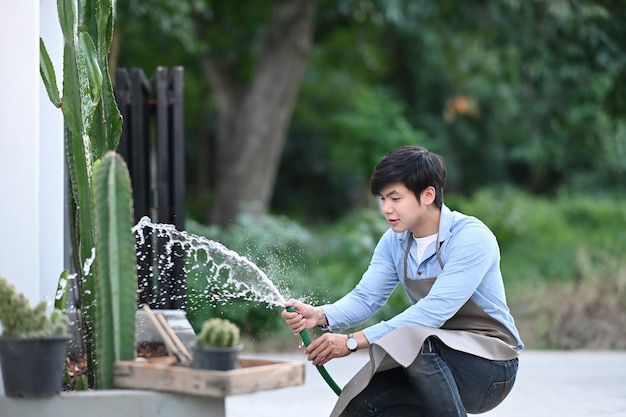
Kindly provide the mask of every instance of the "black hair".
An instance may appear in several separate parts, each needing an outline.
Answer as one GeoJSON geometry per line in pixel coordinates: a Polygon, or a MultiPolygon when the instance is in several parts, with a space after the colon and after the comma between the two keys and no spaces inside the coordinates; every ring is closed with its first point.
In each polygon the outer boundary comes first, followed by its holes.
{"type": "Polygon", "coordinates": [[[421,193],[429,186],[433,186],[435,190],[435,206],[441,209],[443,202],[443,192],[446,182],[447,174],[444,160],[440,155],[430,152],[421,146],[402,146],[384,156],[376,166],[372,175],[370,185],[372,195],[378,196],[383,187],[398,182],[402,183],[415,194],[419,201],[421,193]]]}

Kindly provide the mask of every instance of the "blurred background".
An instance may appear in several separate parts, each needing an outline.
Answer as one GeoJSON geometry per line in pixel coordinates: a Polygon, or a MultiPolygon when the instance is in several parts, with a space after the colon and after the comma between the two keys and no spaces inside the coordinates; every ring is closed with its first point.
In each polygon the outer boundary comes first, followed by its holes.
{"type": "MultiPolygon", "coordinates": [[[[495,232],[501,247],[502,269],[510,305],[527,347],[537,349],[626,349],[626,227],[626,25],[626,1],[617,0],[412,0],[293,0],[213,1],[127,0],[117,2],[114,38],[110,59],[111,68],[140,68],[149,76],[159,67],[184,68],[185,230],[221,243],[258,264],[286,297],[300,297],[312,303],[333,302],[352,288],[367,267],[373,248],[387,227],[368,188],[371,171],[382,155],[403,144],[418,144],[445,157],[449,173],[445,202],[451,209],[479,217],[495,232]]],[[[275,307],[237,300],[210,306],[198,291],[188,295],[187,306],[194,325],[211,315],[227,316],[243,326],[249,350],[297,348],[298,342],[283,324],[275,307]]],[[[398,291],[372,321],[384,319],[408,306],[404,295],[398,291]]]]}

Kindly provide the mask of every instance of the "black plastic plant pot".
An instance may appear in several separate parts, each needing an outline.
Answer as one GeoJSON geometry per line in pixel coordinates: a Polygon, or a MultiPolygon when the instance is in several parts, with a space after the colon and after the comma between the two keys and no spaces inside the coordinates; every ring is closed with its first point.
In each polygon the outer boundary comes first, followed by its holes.
{"type": "Polygon", "coordinates": [[[244,346],[241,344],[233,347],[205,347],[193,346],[193,367],[197,369],[226,371],[238,368],[238,359],[239,353],[244,346]]]}
{"type": "Polygon", "coordinates": [[[5,394],[7,397],[22,398],[37,398],[53,396],[61,391],[63,378],[63,371],[68,347],[69,335],[38,338],[6,338],[0,337],[0,363],[2,370],[2,375],[5,394]]]}

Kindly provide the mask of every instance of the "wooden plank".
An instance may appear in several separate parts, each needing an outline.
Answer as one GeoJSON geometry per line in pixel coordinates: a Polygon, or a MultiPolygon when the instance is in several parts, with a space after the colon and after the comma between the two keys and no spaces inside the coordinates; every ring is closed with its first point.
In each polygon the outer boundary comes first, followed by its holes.
{"type": "Polygon", "coordinates": [[[228,395],[234,395],[304,384],[304,363],[284,361],[275,361],[242,357],[239,362],[240,368],[228,371],[217,371],[201,370],[172,364],[172,359],[156,360],[118,361],[115,365],[114,385],[118,388],[148,389],[162,391],[212,397],[224,397],[228,395]]]}

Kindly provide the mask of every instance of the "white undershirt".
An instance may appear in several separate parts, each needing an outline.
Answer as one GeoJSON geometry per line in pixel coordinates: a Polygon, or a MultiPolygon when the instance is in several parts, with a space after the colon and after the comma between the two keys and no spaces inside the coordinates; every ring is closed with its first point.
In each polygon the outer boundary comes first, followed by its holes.
{"type": "Polygon", "coordinates": [[[421,264],[423,255],[425,251],[432,243],[436,241],[438,234],[434,234],[429,236],[419,238],[413,237],[416,243],[417,248],[417,252],[416,252],[418,264],[421,264]]]}

